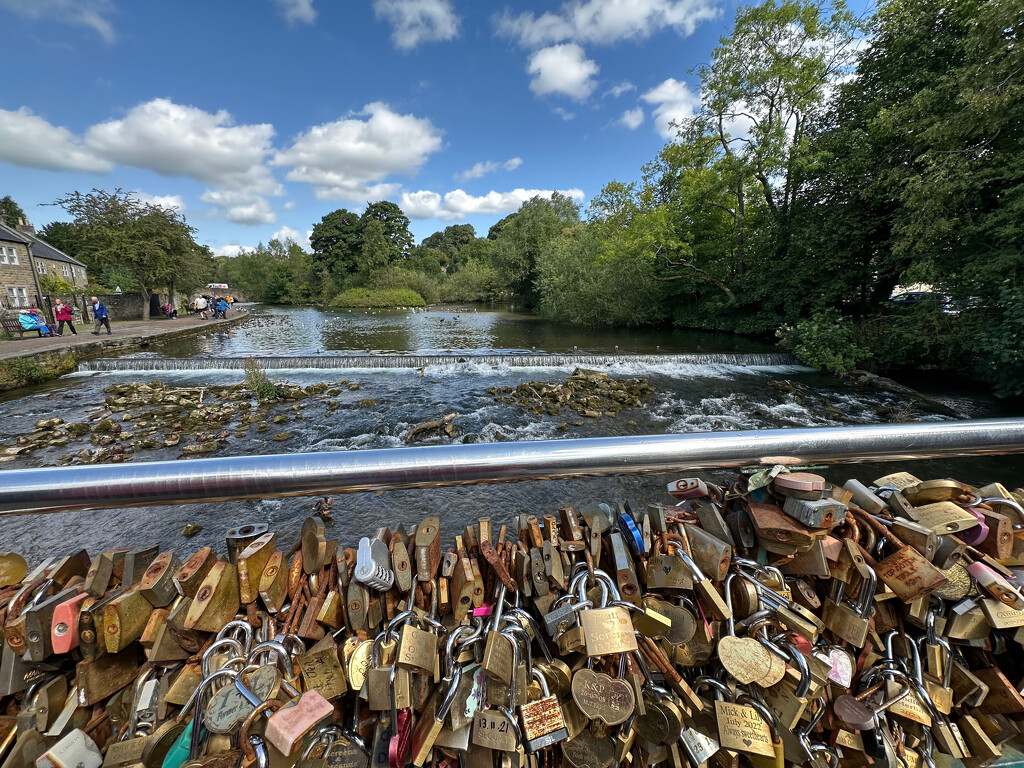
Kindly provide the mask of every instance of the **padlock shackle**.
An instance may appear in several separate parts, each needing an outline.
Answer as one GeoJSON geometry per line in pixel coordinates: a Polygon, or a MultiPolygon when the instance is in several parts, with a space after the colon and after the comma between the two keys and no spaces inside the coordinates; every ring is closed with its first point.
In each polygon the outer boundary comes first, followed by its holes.
{"type": "Polygon", "coordinates": [[[844,427],[788,429],[513,442],[197,459],[186,462],[174,461],[6,470],[0,494],[0,515],[245,499],[302,496],[577,477],[674,472],[694,469],[729,468],[785,462],[827,464],[1024,453],[1024,419],[999,419],[844,427]]]}

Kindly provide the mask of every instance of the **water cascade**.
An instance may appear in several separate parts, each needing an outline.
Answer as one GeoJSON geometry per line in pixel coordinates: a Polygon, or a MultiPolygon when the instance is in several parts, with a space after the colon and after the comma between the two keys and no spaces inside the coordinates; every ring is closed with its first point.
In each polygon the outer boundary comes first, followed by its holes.
{"type": "Polygon", "coordinates": [[[514,354],[421,354],[399,355],[391,354],[253,357],[171,358],[105,358],[83,361],[78,368],[83,372],[97,372],[235,370],[243,369],[247,360],[254,360],[262,369],[273,370],[417,369],[427,366],[451,366],[468,363],[519,368],[555,368],[573,366],[597,368],[619,365],[673,365],[790,366],[799,364],[796,358],[789,353],[627,354],[514,354]]]}

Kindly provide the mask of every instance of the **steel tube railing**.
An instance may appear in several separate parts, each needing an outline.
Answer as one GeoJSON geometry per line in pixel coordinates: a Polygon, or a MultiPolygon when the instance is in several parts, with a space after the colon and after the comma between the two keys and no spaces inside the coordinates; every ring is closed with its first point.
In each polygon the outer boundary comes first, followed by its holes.
{"type": "Polygon", "coordinates": [[[793,429],[559,440],[219,458],[127,464],[0,471],[0,515],[182,503],[462,485],[606,475],[652,473],[779,463],[835,463],[916,459],[1024,452],[1024,419],[986,420],[827,428],[793,429]]]}

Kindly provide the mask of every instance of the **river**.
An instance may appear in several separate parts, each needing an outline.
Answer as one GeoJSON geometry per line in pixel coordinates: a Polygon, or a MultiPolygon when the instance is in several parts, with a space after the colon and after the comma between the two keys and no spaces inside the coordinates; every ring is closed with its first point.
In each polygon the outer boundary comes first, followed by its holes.
{"type": "MultiPolygon", "coordinates": [[[[227,368],[222,359],[267,358],[272,378],[300,385],[328,382],[335,394],[270,408],[267,429],[226,425],[232,436],[210,456],[401,447],[411,426],[455,411],[456,437],[432,437],[419,444],[504,441],[874,423],[944,419],[914,399],[858,387],[801,366],[765,342],[731,335],[678,330],[583,330],[503,309],[440,308],[423,311],[323,311],[309,307],[253,307],[248,324],[200,337],[176,341],[110,360],[88,361],[80,371],[44,385],[0,396],[0,445],[10,448],[42,418],[92,423],[107,414],[104,388],[120,384],[161,382],[168,387],[206,387],[240,383],[243,371],[227,368]],[[646,377],[656,390],[642,407],[599,418],[526,412],[514,404],[496,402],[489,388],[565,380],[580,359],[614,377],[646,377]],[[384,354],[424,354],[423,367],[376,367],[384,354]],[[514,366],[502,355],[523,354],[514,366]]],[[[79,544],[94,552],[128,543],[160,545],[186,555],[204,543],[221,549],[225,530],[245,522],[269,522],[285,542],[294,540],[313,503],[310,499],[266,500],[28,516],[0,520],[0,546],[35,558],[79,544]],[[204,531],[189,541],[180,534],[185,523],[201,522],[204,531]]],[[[544,515],[564,503],[634,499],[642,502],[665,500],[664,485],[672,476],[652,475],[336,496],[331,534],[350,545],[378,525],[415,525],[427,514],[440,514],[446,539],[481,515],[503,522],[522,512],[544,515]]],[[[921,478],[953,476],[968,482],[1021,485],[1024,457],[982,457],[903,464],[921,478]]],[[[935,378],[916,385],[967,419],[1017,415],[989,395],[935,378]]],[[[5,469],[56,465],[89,445],[88,435],[0,463],[0,484],[5,469]]],[[[869,482],[895,467],[877,464],[823,469],[833,482],[855,477],[869,482]]],[[[178,446],[135,452],[134,462],[179,458],[178,446]]],[[[709,472],[711,480],[729,474],[709,472]]]]}

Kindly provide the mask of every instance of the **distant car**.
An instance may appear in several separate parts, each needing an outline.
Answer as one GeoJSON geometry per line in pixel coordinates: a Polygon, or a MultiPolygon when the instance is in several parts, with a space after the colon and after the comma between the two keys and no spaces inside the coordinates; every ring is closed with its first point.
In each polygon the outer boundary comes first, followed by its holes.
{"type": "Polygon", "coordinates": [[[220,283],[210,283],[206,285],[206,289],[213,290],[228,290],[229,288],[228,284],[220,283]]]}
{"type": "Polygon", "coordinates": [[[912,291],[897,295],[889,299],[889,303],[899,306],[909,307],[923,305],[939,306],[944,314],[957,314],[961,311],[961,307],[953,301],[951,297],[938,293],[926,291],[912,291]]]}

